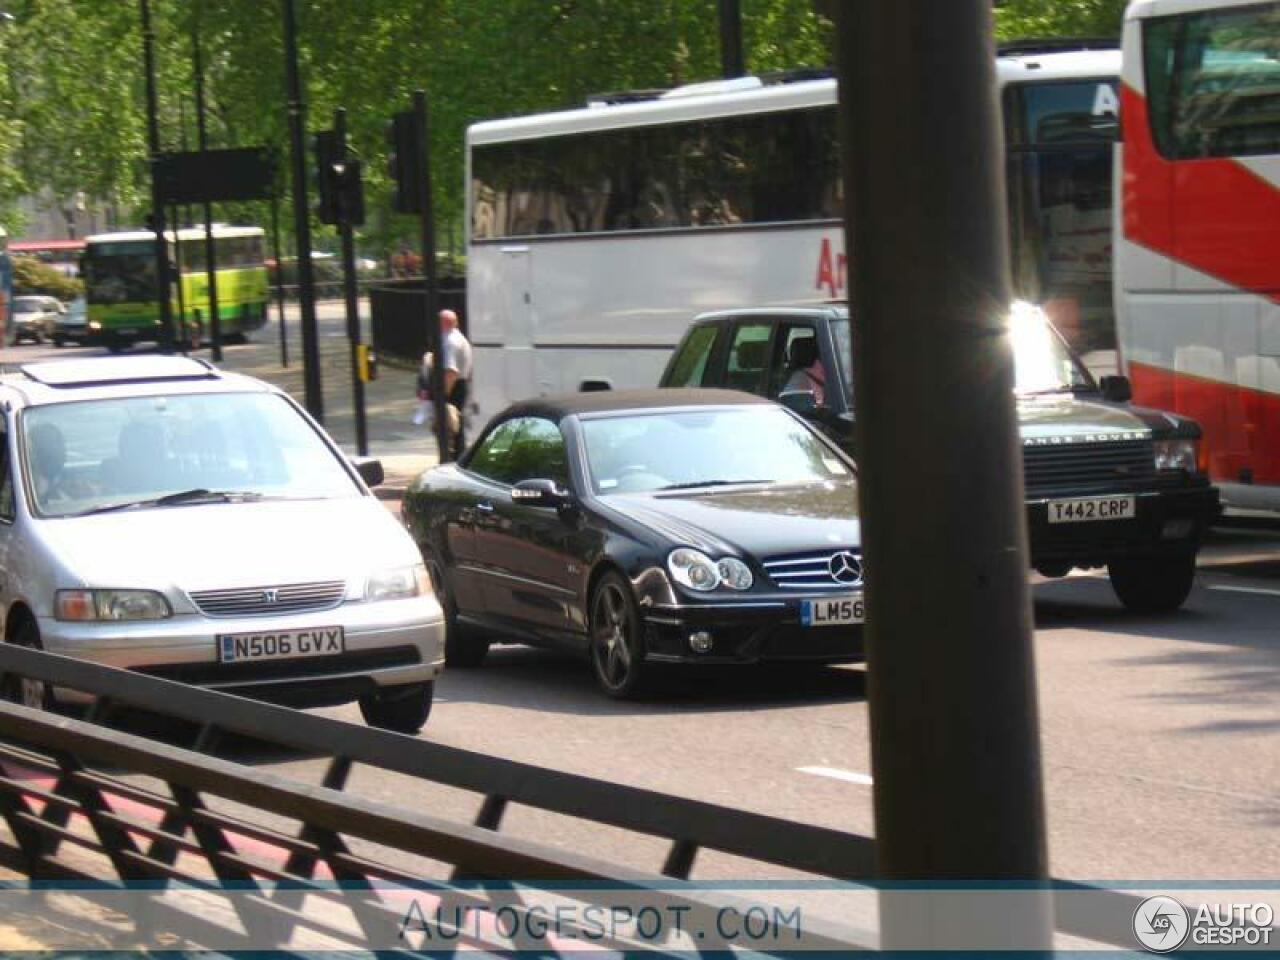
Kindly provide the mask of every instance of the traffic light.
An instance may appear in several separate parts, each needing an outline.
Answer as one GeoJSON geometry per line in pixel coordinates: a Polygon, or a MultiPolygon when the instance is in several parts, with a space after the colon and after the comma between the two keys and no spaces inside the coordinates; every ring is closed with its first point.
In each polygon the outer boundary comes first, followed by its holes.
{"type": "Polygon", "coordinates": [[[364,222],[365,216],[361,161],[357,157],[349,156],[341,167],[338,176],[339,195],[338,202],[339,215],[343,223],[353,226],[361,226],[364,222]]]}
{"type": "Polygon", "coordinates": [[[316,213],[322,223],[333,225],[338,223],[340,218],[339,197],[341,187],[338,171],[344,160],[344,150],[334,130],[323,130],[313,136],[313,147],[315,155],[319,198],[316,213]]]}
{"type": "Polygon", "coordinates": [[[388,172],[395,186],[393,208],[398,212],[408,214],[419,214],[423,212],[422,189],[425,162],[420,149],[421,138],[416,117],[412,110],[394,114],[386,132],[388,151],[388,172]]]}

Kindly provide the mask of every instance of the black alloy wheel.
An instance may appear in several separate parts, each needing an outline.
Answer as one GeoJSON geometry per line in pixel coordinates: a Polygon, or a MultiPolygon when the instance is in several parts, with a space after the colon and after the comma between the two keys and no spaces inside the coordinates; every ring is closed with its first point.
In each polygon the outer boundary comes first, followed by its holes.
{"type": "Polygon", "coordinates": [[[434,681],[383,688],[375,693],[367,694],[359,698],[359,706],[363,717],[368,726],[411,735],[416,734],[427,721],[433,704],[434,681]]]}
{"type": "Polygon", "coordinates": [[[611,572],[605,574],[596,585],[591,602],[591,631],[590,650],[592,666],[598,683],[605,693],[614,698],[623,699],[633,697],[641,690],[644,678],[643,650],[640,619],[630,586],[619,574],[611,572]]]}
{"type": "MultiPolygon", "coordinates": [[[[37,710],[51,710],[54,702],[51,688],[43,681],[15,675],[6,675],[3,684],[3,699],[37,710]]],[[[24,618],[17,624],[9,641],[14,645],[36,650],[41,649],[41,645],[38,628],[32,619],[24,618]]]]}
{"type": "Polygon", "coordinates": [[[445,661],[448,668],[473,669],[481,666],[487,655],[490,645],[489,639],[478,635],[473,630],[459,624],[457,607],[439,563],[434,557],[427,557],[425,562],[433,590],[444,614],[445,628],[445,661]]]}
{"type": "Polygon", "coordinates": [[[1179,608],[1187,598],[1193,585],[1196,566],[1195,552],[1183,552],[1165,556],[1124,558],[1113,561],[1108,565],[1109,576],[1114,591],[1124,606],[1133,612],[1150,614],[1169,613],[1179,608]]]}

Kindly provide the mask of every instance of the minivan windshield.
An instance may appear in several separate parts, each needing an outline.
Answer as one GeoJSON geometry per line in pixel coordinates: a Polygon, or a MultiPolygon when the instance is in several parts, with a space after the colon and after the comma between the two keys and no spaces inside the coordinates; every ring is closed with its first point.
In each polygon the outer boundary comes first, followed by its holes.
{"type": "Polygon", "coordinates": [[[125,509],[157,508],[185,503],[238,501],[256,499],[327,499],[362,495],[348,470],[289,400],[272,393],[210,393],[145,396],[60,403],[30,408],[23,413],[21,450],[33,509],[40,516],[59,517],[125,509]]]}

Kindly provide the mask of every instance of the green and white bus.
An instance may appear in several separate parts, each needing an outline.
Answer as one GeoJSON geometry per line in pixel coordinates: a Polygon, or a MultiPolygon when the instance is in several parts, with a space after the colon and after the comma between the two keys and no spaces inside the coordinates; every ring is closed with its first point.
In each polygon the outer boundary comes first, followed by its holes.
{"type": "MultiPolygon", "coordinates": [[[[146,230],[93,235],[86,238],[82,274],[85,282],[90,342],[104,345],[115,351],[140,341],[159,341],[162,333],[156,290],[155,234],[146,230]]],[[[265,325],[269,300],[268,276],[264,258],[264,231],[260,228],[216,225],[214,231],[217,295],[222,337],[236,340],[265,325]]],[[[168,233],[170,263],[178,265],[180,289],[172,289],[171,300],[179,341],[197,345],[211,334],[204,228],[188,228],[168,233]]]]}

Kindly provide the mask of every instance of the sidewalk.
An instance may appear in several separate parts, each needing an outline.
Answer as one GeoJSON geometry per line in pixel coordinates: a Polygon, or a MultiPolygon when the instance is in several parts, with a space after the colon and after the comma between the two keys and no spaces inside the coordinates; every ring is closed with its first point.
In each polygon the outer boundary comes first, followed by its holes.
{"type": "MultiPolygon", "coordinates": [[[[427,427],[414,425],[412,419],[416,406],[416,371],[381,363],[377,380],[364,385],[369,456],[381,460],[387,481],[375,491],[381,499],[399,500],[416,475],[439,462],[435,443],[427,427]]],[[[356,455],[354,404],[351,386],[349,344],[345,332],[343,307],[340,303],[324,302],[317,304],[320,362],[325,428],[346,453],[356,455]]],[[[274,383],[305,405],[300,321],[297,305],[290,305],[286,311],[289,367],[282,367],[278,325],[274,308],[267,326],[252,334],[250,343],[224,347],[221,367],[274,383]]],[[[366,303],[362,301],[362,321],[364,342],[371,341],[366,303]]],[[[210,357],[207,348],[195,356],[210,357]]]]}

